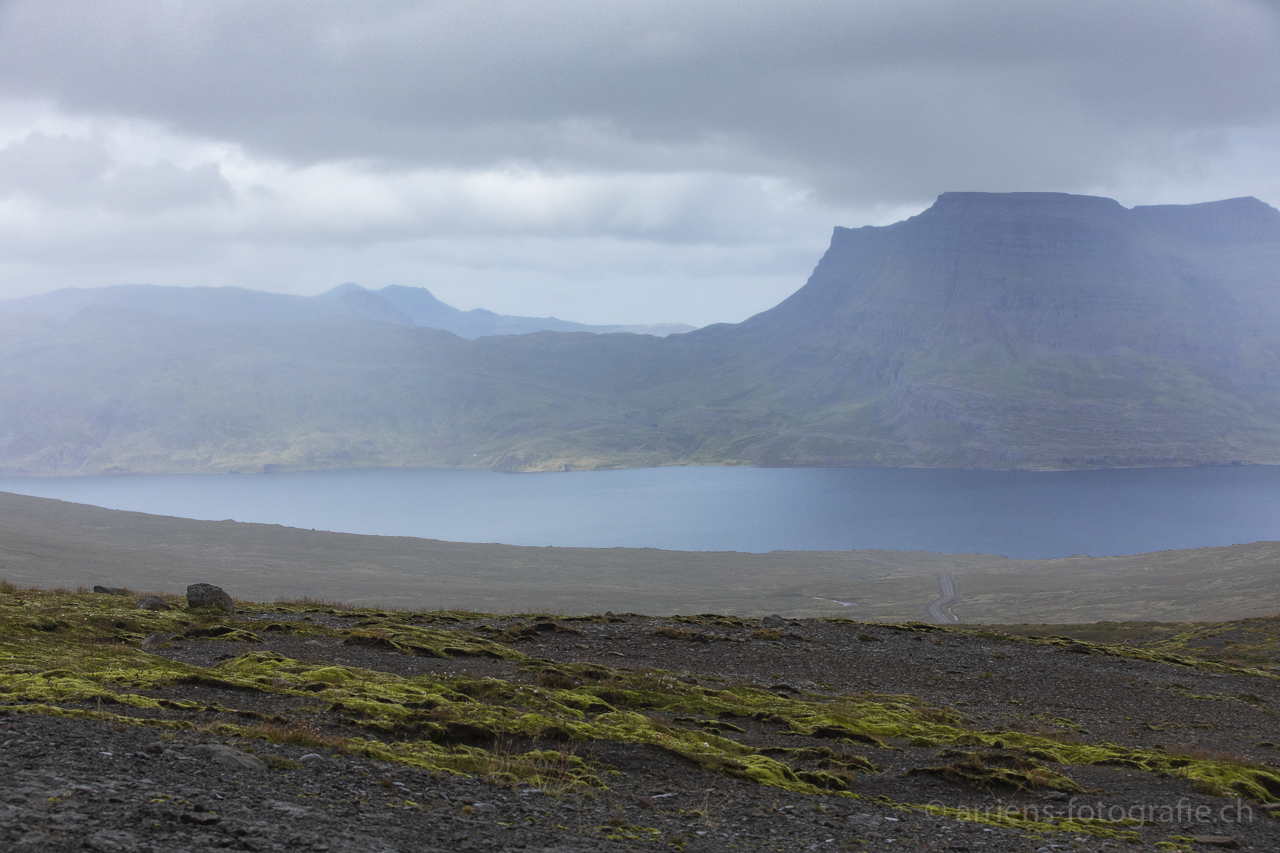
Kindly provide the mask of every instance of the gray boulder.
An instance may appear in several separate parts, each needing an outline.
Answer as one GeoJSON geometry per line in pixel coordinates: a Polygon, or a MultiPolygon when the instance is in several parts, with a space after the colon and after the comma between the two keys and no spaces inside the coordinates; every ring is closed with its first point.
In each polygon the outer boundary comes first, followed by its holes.
{"type": "Polygon", "coordinates": [[[206,583],[196,583],[187,587],[186,594],[189,608],[195,608],[212,606],[231,614],[235,614],[235,608],[232,599],[222,588],[206,583]]]}
{"type": "Polygon", "coordinates": [[[144,638],[141,644],[141,648],[145,651],[153,651],[158,649],[171,648],[170,642],[174,635],[170,633],[153,633],[144,638]]]}
{"type": "Polygon", "coordinates": [[[170,605],[162,598],[158,596],[148,596],[139,600],[137,604],[137,609],[156,611],[166,611],[171,609],[170,605]]]}
{"type": "Polygon", "coordinates": [[[777,614],[771,614],[762,619],[763,624],[767,627],[775,628],[786,624],[786,620],[781,616],[777,614]]]}
{"type": "Polygon", "coordinates": [[[259,771],[267,771],[267,765],[260,759],[252,755],[221,744],[195,744],[186,750],[187,754],[207,759],[215,763],[235,769],[243,769],[259,771]]]}

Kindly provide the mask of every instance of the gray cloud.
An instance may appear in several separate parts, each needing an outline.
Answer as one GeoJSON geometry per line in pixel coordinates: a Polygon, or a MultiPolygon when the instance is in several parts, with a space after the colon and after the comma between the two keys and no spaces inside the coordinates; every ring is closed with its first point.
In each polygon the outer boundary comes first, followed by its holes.
{"type": "Polygon", "coordinates": [[[230,186],[214,163],[187,169],[181,168],[166,160],[147,165],[129,165],[114,169],[112,155],[101,145],[91,140],[35,132],[0,149],[0,197],[20,194],[51,204],[70,207],[96,205],[135,215],[149,215],[179,207],[193,206],[230,198],[230,186]]]}
{"type": "Polygon", "coordinates": [[[74,2],[0,0],[0,297],[59,286],[120,283],[231,284],[313,293],[347,280],[426,285],[461,306],[600,322],[737,321],[800,286],[834,226],[885,222],[916,212],[944,190],[1053,190],[1111,195],[1126,204],[1200,201],[1248,193],[1280,205],[1280,5],[1242,0],[1063,0],[884,0],[880,2],[616,2],[260,2],[253,0],[74,2]]]}
{"type": "Polygon", "coordinates": [[[13,96],[50,98],[66,109],[149,118],[190,133],[242,142],[258,152],[302,162],[349,157],[438,166],[517,161],[572,168],[731,169],[791,175],[842,202],[923,200],[946,188],[1076,188],[1107,181],[1134,158],[1180,158],[1179,140],[1223,128],[1272,124],[1280,118],[1280,61],[1276,6],[1244,2],[947,2],[821,3],[661,2],[262,4],[257,2],[48,4],[35,1],[9,4],[0,27],[0,89],[13,96]]]}

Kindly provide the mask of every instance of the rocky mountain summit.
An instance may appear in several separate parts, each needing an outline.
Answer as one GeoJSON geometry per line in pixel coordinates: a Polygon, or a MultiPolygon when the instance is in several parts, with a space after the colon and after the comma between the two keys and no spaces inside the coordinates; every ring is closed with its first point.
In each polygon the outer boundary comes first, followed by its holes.
{"type": "Polygon", "coordinates": [[[0,848],[31,851],[305,850],[328,851],[535,850],[1092,850],[1157,845],[1161,850],[1274,849],[1280,844],[1280,755],[1273,714],[1280,697],[1280,620],[1259,619],[1146,635],[1122,625],[1056,628],[1046,637],[1027,626],[977,629],[780,618],[508,615],[358,609],[324,602],[235,603],[236,614],[168,594],[169,611],[138,609],[140,595],[19,589],[6,584],[0,588],[0,848]]]}

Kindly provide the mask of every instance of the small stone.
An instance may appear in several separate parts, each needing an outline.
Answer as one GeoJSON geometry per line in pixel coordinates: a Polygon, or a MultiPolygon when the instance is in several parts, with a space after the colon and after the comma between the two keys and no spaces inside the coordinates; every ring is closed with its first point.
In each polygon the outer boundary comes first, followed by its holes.
{"type": "Polygon", "coordinates": [[[170,605],[162,598],[158,596],[147,596],[139,600],[137,604],[137,609],[153,611],[167,611],[171,609],[170,605]]]}
{"type": "Polygon", "coordinates": [[[186,594],[189,608],[207,607],[212,606],[231,614],[235,614],[235,608],[231,597],[222,588],[206,583],[196,583],[187,587],[186,594]]]}
{"type": "Polygon", "coordinates": [[[1197,836],[1193,839],[1195,843],[1207,846],[1213,846],[1231,849],[1237,848],[1239,844],[1235,838],[1230,836],[1209,835],[1197,836]]]}
{"type": "Polygon", "coordinates": [[[134,850],[138,842],[134,835],[124,831],[107,829],[99,831],[89,836],[85,841],[83,846],[104,853],[116,853],[116,851],[125,851],[134,850]]]}
{"type": "Polygon", "coordinates": [[[770,627],[779,627],[786,624],[786,620],[778,614],[770,614],[772,615],[765,616],[762,621],[765,626],[770,627]]]}
{"type": "Polygon", "coordinates": [[[267,765],[260,759],[254,756],[221,744],[199,744],[188,747],[187,753],[204,758],[221,765],[237,769],[246,769],[258,771],[266,771],[267,765]]]}
{"type": "Polygon", "coordinates": [[[93,592],[99,594],[104,594],[118,596],[124,596],[128,594],[128,590],[124,588],[107,587],[99,585],[95,585],[93,588],[93,592]]]}
{"type": "Polygon", "coordinates": [[[207,826],[217,824],[221,818],[217,815],[205,812],[188,812],[182,814],[180,818],[182,823],[191,824],[199,826],[207,826]]]}

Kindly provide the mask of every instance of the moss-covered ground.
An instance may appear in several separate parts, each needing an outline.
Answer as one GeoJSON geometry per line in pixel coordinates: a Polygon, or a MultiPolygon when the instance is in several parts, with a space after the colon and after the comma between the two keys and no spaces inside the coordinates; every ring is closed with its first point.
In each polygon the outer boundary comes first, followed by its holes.
{"type": "Polygon", "coordinates": [[[1211,668],[1215,664],[1254,671],[1264,671],[1273,676],[1280,676],[1280,615],[1210,623],[1106,622],[1081,625],[1021,625],[976,627],[966,630],[993,632],[1030,638],[1043,642],[1080,642],[1104,646],[1115,653],[1175,663],[1188,662],[1203,668],[1211,668]]]}
{"type": "MultiPolygon", "coordinates": [[[[665,669],[534,658],[531,645],[538,637],[580,635],[583,621],[532,614],[491,626],[479,614],[387,612],[312,603],[242,605],[252,618],[185,607],[185,600],[169,596],[170,611],[137,610],[134,597],[0,587],[0,712],[70,716],[177,732],[194,729],[242,740],[298,743],[440,773],[480,775],[503,784],[537,785],[541,790],[609,790],[609,764],[584,757],[588,745],[611,744],[650,748],[716,774],[821,799],[869,797],[858,777],[881,772],[887,754],[924,750],[933,758],[910,772],[978,790],[1014,793],[1035,789],[1083,795],[1087,789],[1072,776],[1085,767],[1123,767],[1139,773],[1188,780],[1202,793],[1263,804],[1280,800],[1280,769],[1227,756],[1125,746],[1064,731],[989,730],[964,717],[957,709],[911,695],[806,691],[785,685],[692,678],[665,669]],[[272,652],[268,638],[285,636],[440,661],[483,660],[498,668],[488,677],[450,673],[407,674],[272,652]],[[235,652],[204,666],[173,659],[165,649],[195,643],[234,643],[235,652]]],[[[1230,660],[1195,657],[1210,629],[1197,628],[1150,645],[1114,645],[1064,637],[1029,638],[988,630],[985,640],[1058,646],[1066,651],[1270,678],[1245,652],[1230,660]]],[[[1132,820],[1032,819],[1014,811],[964,813],[902,798],[891,804],[905,812],[925,810],[1030,831],[1137,840],[1132,820]]],[[[699,644],[779,641],[781,633],[738,618],[704,616],[687,618],[649,633],[664,640],[699,644]]],[[[1232,634],[1262,644],[1260,623],[1232,634]]],[[[946,635],[946,630],[908,624],[899,631],[946,635]]],[[[606,626],[612,617],[590,617],[606,626]]]]}

